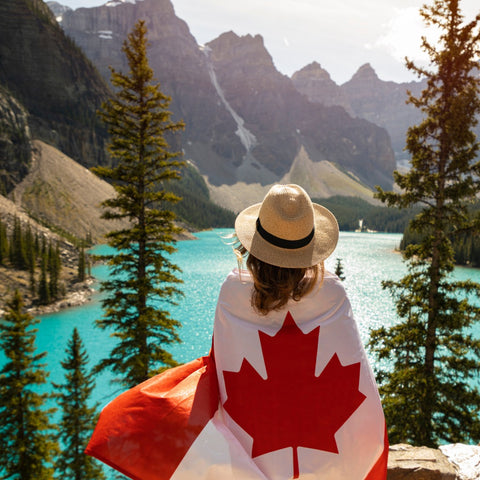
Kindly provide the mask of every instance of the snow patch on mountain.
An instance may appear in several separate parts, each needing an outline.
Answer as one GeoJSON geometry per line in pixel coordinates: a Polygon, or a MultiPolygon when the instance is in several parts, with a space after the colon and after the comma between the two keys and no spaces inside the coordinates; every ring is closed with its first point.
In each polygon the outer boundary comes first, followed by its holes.
{"type": "Polygon", "coordinates": [[[113,7],[124,4],[128,3],[132,4],[136,4],[137,2],[138,1],[142,1],[144,0],[113,0],[106,3],[105,6],[109,7],[113,7]]]}
{"type": "MultiPolygon", "coordinates": [[[[208,61],[208,70],[212,83],[215,88],[217,93],[228,112],[229,112],[237,125],[236,135],[240,138],[241,143],[245,147],[247,155],[250,154],[251,150],[257,145],[257,140],[253,133],[248,130],[244,125],[244,121],[231,106],[225,97],[224,93],[218,82],[214,68],[210,61],[208,61]]],[[[208,47],[203,47],[202,49],[208,60],[209,51],[208,47]]]]}

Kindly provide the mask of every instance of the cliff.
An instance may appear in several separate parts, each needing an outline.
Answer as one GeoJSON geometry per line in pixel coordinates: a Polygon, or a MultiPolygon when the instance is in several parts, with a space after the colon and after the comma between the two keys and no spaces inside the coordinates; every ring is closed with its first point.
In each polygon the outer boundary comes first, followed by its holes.
{"type": "Polygon", "coordinates": [[[82,8],[64,13],[61,24],[66,33],[81,47],[108,83],[110,79],[110,67],[123,72],[128,72],[125,56],[121,50],[124,41],[138,19],[145,20],[148,31],[148,50],[149,62],[160,85],[161,90],[172,98],[170,109],[174,120],[183,120],[186,125],[182,138],[182,147],[186,153],[186,158],[191,158],[204,174],[215,176],[215,172],[222,169],[222,163],[242,152],[240,140],[235,134],[235,122],[220,102],[209,75],[206,57],[199,48],[186,23],[176,16],[170,0],[144,0],[136,3],[111,2],[101,7],[89,8],[82,8]]]}
{"type": "Polygon", "coordinates": [[[363,118],[384,128],[388,131],[397,161],[402,161],[409,156],[404,152],[406,132],[409,126],[417,124],[421,119],[421,113],[411,105],[406,103],[407,98],[407,91],[410,91],[417,96],[426,85],[422,82],[397,83],[384,81],[379,78],[369,63],[360,67],[351,80],[340,86],[333,82],[327,72],[317,63],[313,63],[294,73],[292,80],[296,88],[314,102],[326,105],[340,105],[355,117],[363,118]]]}
{"type": "Polygon", "coordinates": [[[22,105],[3,88],[0,85],[0,194],[5,194],[11,190],[27,173],[30,165],[31,155],[31,136],[28,121],[28,113],[22,105]]]}
{"type": "Polygon", "coordinates": [[[108,93],[107,87],[92,65],[74,43],[65,35],[48,8],[41,0],[16,0],[0,2],[0,84],[29,112],[29,123],[32,136],[44,140],[62,150],[76,160],[86,165],[94,165],[105,162],[105,132],[96,119],[96,110],[108,93]]]}

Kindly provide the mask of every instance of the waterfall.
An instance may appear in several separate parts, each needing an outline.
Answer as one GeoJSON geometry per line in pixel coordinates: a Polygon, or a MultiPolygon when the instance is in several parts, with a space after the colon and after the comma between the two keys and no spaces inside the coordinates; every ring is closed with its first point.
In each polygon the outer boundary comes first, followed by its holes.
{"type": "Polygon", "coordinates": [[[225,97],[224,93],[219,84],[212,64],[209,59],[209,48],[203,48],[203,51],[207,58],[208,69],[211,80],[215,88],[217,93],[228,112],[229,112],[237,125],[236,135],[239,137],[242,144],[246,150],[246,154],[249,155],[251,151],[257,144],[256,138],[244,125],[244,121],[231,106],[225,97]]]}

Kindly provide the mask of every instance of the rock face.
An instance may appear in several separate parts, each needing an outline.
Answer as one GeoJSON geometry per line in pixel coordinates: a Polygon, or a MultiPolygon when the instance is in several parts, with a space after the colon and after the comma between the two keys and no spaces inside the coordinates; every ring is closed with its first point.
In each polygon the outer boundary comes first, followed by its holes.
{"type": "Polygon", "coordinates": [[[421,121],[421,114],[412,105],[406,104],[408,89],[417,97],[426,85],[422,82],[399,83],[382,81],[369,63],[360,67],[351,80],[340,86],[331,80],[329,75],[315,62],[294,73],[292,80],[295,87],[312,101],[327,105],[339,105],[343,107],[354,116],[366,119],[386,129],[389,133],[397,161],[404,159],[408,156],[403,150],[405,146],[405,139],[407,128],[421,121]]]}
{"type": "Polygon", "coordinates": [[[0,84],[23,105],[30,115],[29,122],[32,135],[56,146],[76,160],[88,166],[105,162],[104,139],[105,131],[97,127],[96,110],[109,91],[107,87],[92,65],[83,54],[64,33],[47,7],[41,0],[17,0],[0,2],[0,84]]]}
{"type": "Polygon", "coordinates": [[[204,174],[215,177],[217,171],[222,169],[222,163],[226,162],[242,153],[242,146],[239,138],[235,134],[236,125],[230,114],[226,110],[218,97],[210,78],[205,55],[199,48],[186,23],[176,17],[170,0],[146,0],[137,2],[109,2],[105,6],[93,8],[80,8],[74,11],[67,12],[63,15],[62,26],[67,34],[72,37],[92,61],[106,80],[110,80],[110,67],[126,73],[128,68],[121,48],[124,41],[138,19],[145,20],[148,31],[149,46],[148,50],[149,62],[160,84],[161,90],[172,98],[170,109],[174,120],[184,120],[186,124],[182,145],[186,152],[187,158],[191,157],[204,174]]]}
{"type": "Polygon", "coordinates": [[[4,89],[0,87],[0,194],[6,194],[27,174],[30,163],[31,155],[31,142],[30,131],[28,123],[28,114],[21,104],[16,100],[4,89]]]}
{"type": "Polygon", "coordinates": [[[293,161],[303,145],[313,161],[327,160],[337,164],[352,172],[368,185],[390,185],[390,175],[395,165],[388,136],[385,131],[366,121],[352,118],[342,108],[324,106],[311,103],[295,89],[290,79],[277,71],[259,35],[240,37],[229,31],[207,45],[211,51],[209,55],[219,83],[229,104],[245,122],[245,126],[257,140],[251,151],[256,160],[264,167],[281,177],[290,170],[293,161]]]}
{"type": "Polygon", "coordinates": [[[317,62],[313,62],[293,74],[292,80],[297,90],[306,95],[310,101],[330,106],[338,105],[343,107],[351,116],[355,115],[349,100],[346,94],[331,78],[329,73],[317,62]]]}
{"type": "Polygon", "coordinates": [[[458,476],[459,480],[480,480],[480,445],[477,446],[471,445],[460,444],[452,444],[440,446],[441,451],[449,460],[451,464],[453,464],[458,472],[458,476]]]}
{"type": "Polygon", "coordinates": [[[34,218],[41,219],[43,223],[57,230],[64,231],[81,239],[91,235],[94,242],[99,243],[105,242],[103,236],[108,231],[128,226],[125,222],[105,220],[100,218],[102,211],[99,205],[105,200],[116,195],[111,185],[97,177],[87,169],[53,147],[41,141],[35,140],[33,144],[33,154],[32,165],[28,174],[16,187],[11,195],[18,207],[30,213],[34,218]]]}
{"type": "Polygon", "coordinates": [[[349,100],[353,112],[357,115],[385,128],[389,131],[392,141],[392,145],[399,160],[403,157],[402,152],[405,146],[405,138],[408,127],[419,123],[422,119],[420,112],[411,105],[406,103],[407,98],[407,90],[418,96],[426,85],[421,82],[414,82],[398,84],[394,82],[381,81],[371,66],[367,64],[361,67],[348,83],[342,84],[341,89],[349,100]]]}
{"type": "Polygon", "coordinates": [[[353,119],[340,107],[327,108],[310,102],[295,89],[291,80],[276,70],[260,36],[239,37],[231,32],[222,35],[202,49],[197,45],[186,24],[177,17],[169,0],[144,0],[135,2],[110,2],[101,7],[74,10],[63,15],[62,25],[67,34],[74,38],[105,77],[109,77],[108,64],[125,72],[121,45],[137,19],[145,19],[150,43],[149,60],[163,91],[172,97],[171,111],[187,123],[182,144],[187,157],[193,161],[212,186],[231,185],[241,182],[267,185],[279,180],[289,171],[294,160],[303,146],[314,163],[325,160],[339,165],[371,186],[378,184],[389,187],[392,181],[391,173],[396,165],[387,132],[365,120],[353,119]]]}
{"type": "Polygon", "coordinates": [[[63,5],[55,1],[47,1],[46,4],[52,12],[57,20],[57,21],[61,21],[63,14],[68,11],[73,10],[69,7],[63,5]]]}

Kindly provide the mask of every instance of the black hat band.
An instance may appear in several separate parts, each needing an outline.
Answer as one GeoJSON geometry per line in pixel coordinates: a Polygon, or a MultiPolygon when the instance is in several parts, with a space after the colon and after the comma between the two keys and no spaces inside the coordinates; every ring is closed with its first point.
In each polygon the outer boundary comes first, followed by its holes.
{"type": "Polygon", "coordinates": [[[269,243],[275,246],[286,249],[298,249],[306,246],[310,243],[314,236],[315,228],[313,228],[309,235],[301,239],[295,240],[289,240],[278,237],[272,234],[265,230],[261,224],[260,220],[261,219],[257,218],[256,223],[256,229],[260,236],[269,243]]]}

